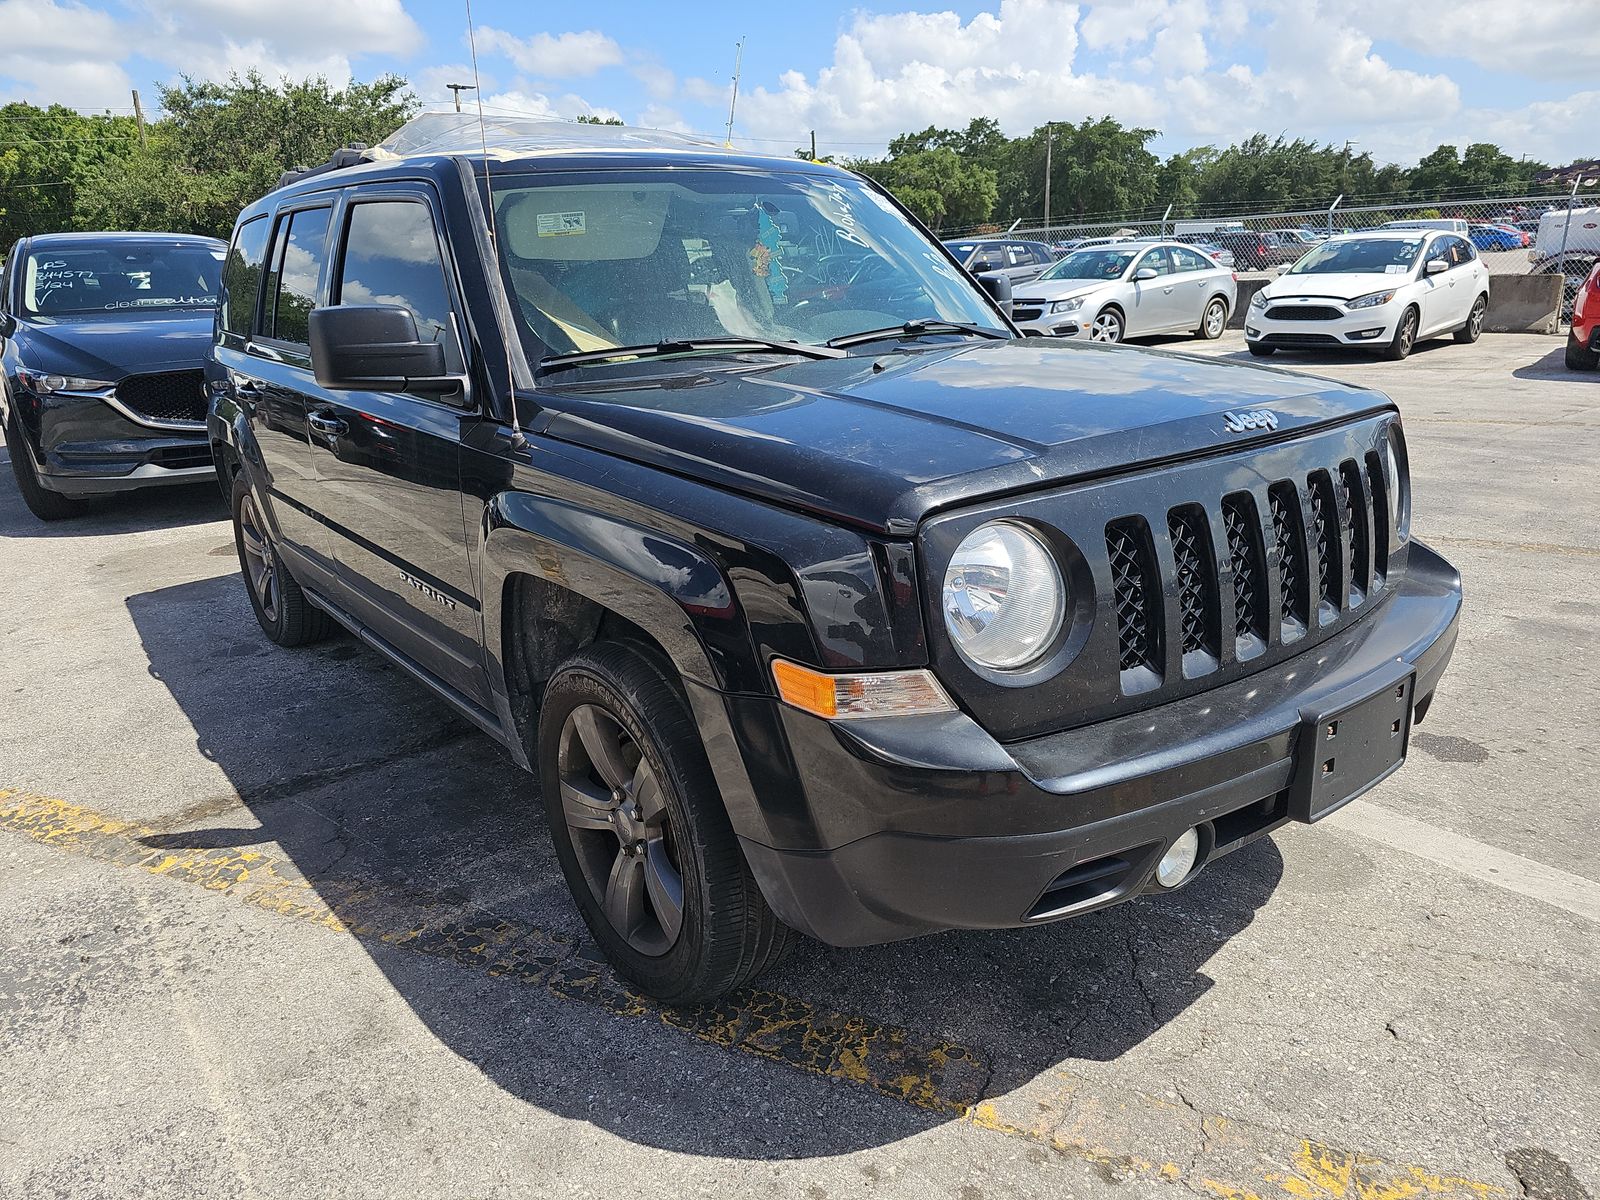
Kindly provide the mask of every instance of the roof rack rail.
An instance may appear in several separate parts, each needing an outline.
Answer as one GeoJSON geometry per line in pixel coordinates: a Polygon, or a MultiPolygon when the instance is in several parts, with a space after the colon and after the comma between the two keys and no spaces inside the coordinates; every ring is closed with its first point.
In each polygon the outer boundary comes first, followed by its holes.
{"type": "Polygon", "coordinates": [[[352,142],[335,150],[327,162],[313,167],[298,165],[282,172],[275,187],[281,188],[300,180],[366,162],[372,161],[367,143],[352,142]]]}

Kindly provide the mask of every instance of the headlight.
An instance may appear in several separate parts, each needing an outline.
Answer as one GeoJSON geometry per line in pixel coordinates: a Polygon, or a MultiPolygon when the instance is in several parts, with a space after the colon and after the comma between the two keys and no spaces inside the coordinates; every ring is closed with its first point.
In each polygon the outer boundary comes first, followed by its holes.
{"type": "Polygon", "coordinates": [[[1005,671],[1025,666],[1046,652],[1061,626],[1066,606],[1065,587],[1056,561],[1038,537],[1010,521],[981,525],[959,544],[946,570],[941,600],[946,626],[957,648],[976,665],[1005,671]]]}
{"type": "Polygon", "coordinates": [[[1380,306],[1389,302],[1394,298],[1396,291],[1392,289],[1387,291],[1370,294],[1347,302],[1346,307],[1352,310],[1370,308],[1380,306]]]}
{"type": "Polygon", "coordinates": [[[87,378],[37,372],[22,367],[18,372],[18,377],[30,391],[42,395],[60,392],[97,392],[114,388],[114,383],[87,378]]]}
{"type": "Polygon", "coordinates": [[[1077,297],[1056,301],[1050,304],[1049,309],[1050,314],[1066,313],[1076,311],[1082,307],[1083,297],[1077,297]]]}
{"type": "Polygon", "coordinates": [[[1249,308],[1265,308],[1267,301],[1264,291],[1257,291],[1252,297],[1249,304],[1249,308]]]}

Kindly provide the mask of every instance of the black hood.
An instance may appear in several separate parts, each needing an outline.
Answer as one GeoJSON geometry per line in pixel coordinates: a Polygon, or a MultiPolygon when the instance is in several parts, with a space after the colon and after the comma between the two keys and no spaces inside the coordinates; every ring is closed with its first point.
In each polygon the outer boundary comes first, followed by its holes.
{"type": "Polygon", "coordinates": [[[26,367],[39,372],[78,376],[114,382],[130,374],[200,367],[210,355],[214,316],[213,309],[163,312],[124,313],[80,318],[36,318],[19,325],[12,343],[16,358],[26,367]]]}
{"type": "Polygon", "coordinates": [[[816,361],[797,361],[745,371],[713,370],[663,376],[660,363],[608,369],[537,393],[551,435],[872,529],[906,534],[931,512],[993,494],[1023,490],[1285,436],[1393,407],[1382,394],[1290,372],[1164,352],[1027,338],[816,361]],[[1230,430],[1225,414],[1270,409],[1277,427],[1230,430]]]}

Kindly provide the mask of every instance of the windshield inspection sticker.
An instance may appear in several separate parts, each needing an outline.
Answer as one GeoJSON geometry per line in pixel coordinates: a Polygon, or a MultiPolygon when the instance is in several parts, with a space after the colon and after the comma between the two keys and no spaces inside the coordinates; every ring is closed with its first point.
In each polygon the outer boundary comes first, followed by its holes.
{"type": "Polygon", "coordinates": [[[537,235],[542,238],[547,237],[582,235],[586,234],[586,220],[584,211],[554,213],[538,213],[537,218],[537,235]]]}

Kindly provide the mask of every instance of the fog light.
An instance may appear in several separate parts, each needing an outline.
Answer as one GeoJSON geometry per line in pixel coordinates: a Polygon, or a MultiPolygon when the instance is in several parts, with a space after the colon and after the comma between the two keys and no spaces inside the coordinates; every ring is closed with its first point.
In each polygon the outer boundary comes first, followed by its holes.
{"type": "Polygon", "coordinates": [[[1173,888],[1182,882],[1191,872],[1195,864],[1199,847],[1199,836],[1197,830],[1191,828],[1176,839],[1162,857],[1156,868],[1156,880],[1162,887],[1173,888]]]}
{"type": "Polygon", "coordinates": [[[1384,332],[1384,327],[1368,329],[1353,332],[1350,336],[1355,338],[1366,339],[1376,338],[1384,332]]]}
{"type": "Polygon", "coordinates": [[[1257,328],[1247,325],[1245,330],[1246,336],[1252,339],[1259,338],[1260,332],[1257,328]]]}

